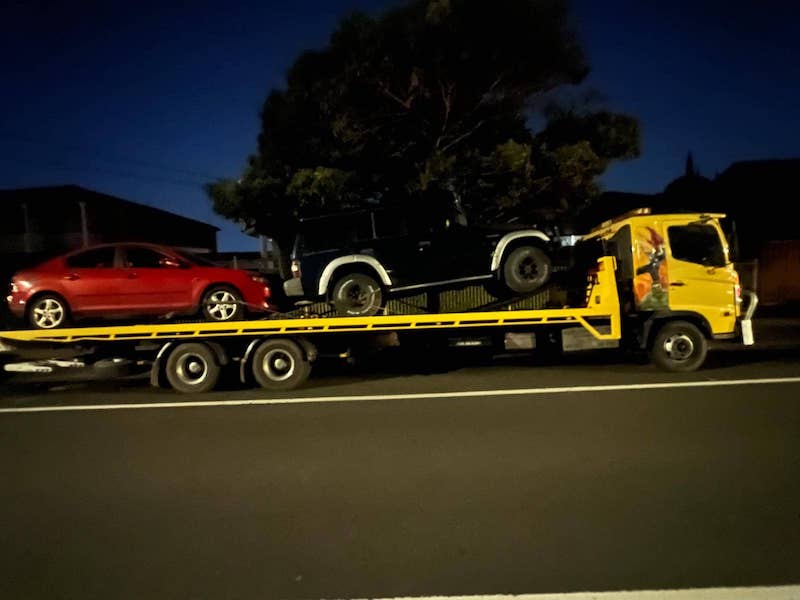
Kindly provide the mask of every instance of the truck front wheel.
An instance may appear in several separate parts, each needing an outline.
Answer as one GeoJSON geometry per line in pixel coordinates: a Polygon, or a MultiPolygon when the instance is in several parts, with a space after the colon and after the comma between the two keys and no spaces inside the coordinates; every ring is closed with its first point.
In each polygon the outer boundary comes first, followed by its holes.
{"type": "Polygon", "coordinates": [[[674,372],[689,372],[694,371],[701,367],[705,360],[708,347],[706,339],[702,332],[692,323],[685,321],[673,321],[664,325],[656,334],[653,340],[650,352],[651,361],[660,368],[674,372]]]}

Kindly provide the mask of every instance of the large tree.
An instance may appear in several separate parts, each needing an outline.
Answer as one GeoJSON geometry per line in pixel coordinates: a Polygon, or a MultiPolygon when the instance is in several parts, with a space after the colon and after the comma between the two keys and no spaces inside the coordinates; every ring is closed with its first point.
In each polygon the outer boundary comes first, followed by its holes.
{"type": "Polygon", "coordinates": [[[597,108],[594,103],[565,97],[564,91],[582,83],[588,74],[587,60],[570,26],[565,0],[412,0],[379,17],[354,12],[340,23],[326,48],[301,55],[288,72],[286,88],[272,91],[263,105],[258,146],[239,180],[221,180],[207,186],[216,211],[270,236],[285,246],[297,217],[375,202],[413,201],[433,190],[461,202],[475,221],[529,219],[541,208],[573,211],[597,193],[597,179],[612,161],[636,156],[640,145],[636,119],[597,108]]]}

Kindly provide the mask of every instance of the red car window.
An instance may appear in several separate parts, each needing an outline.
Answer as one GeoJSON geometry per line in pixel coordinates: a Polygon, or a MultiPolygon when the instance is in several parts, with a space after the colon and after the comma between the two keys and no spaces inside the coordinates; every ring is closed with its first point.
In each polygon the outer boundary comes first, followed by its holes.
{"type": "Polygon", "coordinates": [[[163,268],[162,259],[168,258],[163,254],[148,248],[140,247],[130,247],[126,249],[126,257],[125,266],[132,268],[163,268]]]}
{"type": "Polygon", "coordinates": [[[89,250],[71,256],[66,259],[66,264],[72,268],[114,268],[115,249],[112,247],[104,247],[89,250]]]}

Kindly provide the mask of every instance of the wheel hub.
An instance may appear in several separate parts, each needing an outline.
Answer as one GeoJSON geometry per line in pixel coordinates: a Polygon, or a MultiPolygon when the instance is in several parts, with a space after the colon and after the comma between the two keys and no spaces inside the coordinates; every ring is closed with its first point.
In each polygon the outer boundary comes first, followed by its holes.
{"type": "Polygon", "coordinates": [[[185,383],[195,385],[202,383],[206,378],[208,374],[208,366],[205,359],[198,355],[190,354],[185,356],[181,357],[176,367],[175,371],[178,377],[185,383]]]}
{"type": "Polygon", "coordinates": [[[533,279],[536,275],[537,270],[534,263],[531,259],[527,259],[520,264],[518,271],[521,276],[526,279],[533,279]]]}
{"type": "Polygon", "coordinates": [[[233,294],[227,291],[221,291],[215,293],[210,296],[209,301],[208,311],[212,318],[216,320],[223,321],[229,320],[236,313],[237,307],[236,299],[233,294]]]}
{"type": "Polygon", "coordinates": [[[58,326],[63,319],[64,313],[64,308],[56,301],[52,299],[48,299],[43,302],[35,306],[33,311],[35,320],[37,325],[42,328],[52,328],[58,326]]]}
{"type": "Polygon", "coordinates": [[[690,358],[694,352],[694,343],[690,337],[684,334],[676,334],[666,339],[664,345],[664,349],[671,359],[678,361],[684,361],[690,358]]]}
{"type": "Polygon", "coordinates": [[[293,357],[288,353],[281,349],[273,349],[266,354],[262,362],[262,368],[264,373],[273,381],[283,381],[289,379],[295,373],[295,363],[293,357]]]}

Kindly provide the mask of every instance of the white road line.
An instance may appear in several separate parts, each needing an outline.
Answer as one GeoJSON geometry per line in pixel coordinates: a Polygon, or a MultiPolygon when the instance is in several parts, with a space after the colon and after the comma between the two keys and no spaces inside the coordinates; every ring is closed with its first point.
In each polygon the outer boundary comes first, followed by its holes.
{"type": "Polygon", "coordinates": [[[403,400],[478,397],[540,395],[570,393],[583,393],[681,388],[696,388],[747,385],[786,384],[800,383],[800,377],[776,378],[660,383],[538,388],[481,390],[477,391],[457,391],[453,392],[344,396],[301,397],[295,398],[173,402],[151,403],[111,404],[0,408],[0,413],[21,413],[155,409],[211,407],[232,407],[287,404],[323,403],[403,400]]]}
{"type": "Polygon", "coordinates": [[[721,588],[704,588],[677,590],[663,590],[563,593],[512,595],[450,596],[437,596],[372,599],[373,600],[743,600],[800,600],[800,584],[789,586],[721,588]]]}

